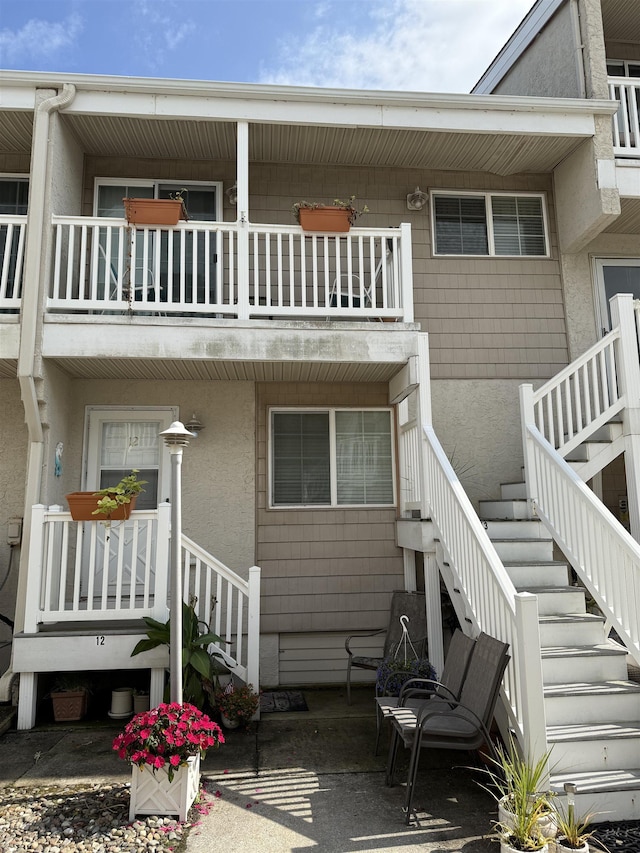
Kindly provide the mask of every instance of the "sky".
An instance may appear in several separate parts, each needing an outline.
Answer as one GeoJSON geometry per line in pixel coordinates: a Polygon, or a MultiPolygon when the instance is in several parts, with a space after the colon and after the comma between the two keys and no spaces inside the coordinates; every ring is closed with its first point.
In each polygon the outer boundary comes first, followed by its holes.
{"type": "Polygon", "coordinates": [[[533,0],[0,0],[0,68],[6,69],[350,88],[432,92],[468,92],[533,4],[533,0]]]}

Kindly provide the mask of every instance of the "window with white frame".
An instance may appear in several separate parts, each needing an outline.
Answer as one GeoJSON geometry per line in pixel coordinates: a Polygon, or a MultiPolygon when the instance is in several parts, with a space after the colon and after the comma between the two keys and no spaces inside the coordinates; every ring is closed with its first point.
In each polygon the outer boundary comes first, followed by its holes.
{"type": "Polygon", "coordinates": [[[271,410],[270,429],[270,456],[271,507],[302,506],[394,505],[393,447],[391,413],[389,409],[330,409],[296,410],[271,410]]]}
{"type": "Polygon", "coordinates": [[[471,193],[433,192],[432,197],[432,212],[434,251],[435,255],[518,256],[548,256],[548,242],[543,195],[537,194],[471,193]]]}

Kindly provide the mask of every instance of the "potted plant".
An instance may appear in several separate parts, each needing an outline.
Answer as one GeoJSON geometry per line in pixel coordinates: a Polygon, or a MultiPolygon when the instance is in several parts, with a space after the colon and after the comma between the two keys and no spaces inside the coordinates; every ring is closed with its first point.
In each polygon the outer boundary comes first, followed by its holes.
{"type": "Polygon", "coordinates": [[[252,718],[258,710],[259,700],[259,695],[253,691],[252,685],[236,686],[232,680],[224,690],[217,693],[215,699],[224,727],[231,729],[240,727],[245,728],[250,724],[252,718]]]}
{"type": "Polygon", "coordinates": [[[398,696],[404,684],[410,679],[423,678],[427,681],[436,681],[437,673],[427,658],[411,658],[407,660],[390,655],[382,659],[376,673],[376,695],[398,696]]]}
{"type": "Polygon", "coordinates": [[[54,720],[58,722],[78,721],[84,718],[87,711],[89,697],[91,690],[90,681],[80,673],[66,673],[58,675],[50,692],[52,701],[54,720]]]}
{"type": "Polygon", "coordinates": [[[498,801],[498,823],[505,831],[527,822],[529,814],[536,813],[536,831],[542,837],[548,839],[555,837],[557,830],[554,810],[551,804],[552,792],[543,789],[547,780],[550,751],[541,756],[535,764],[521,754],[516,743],[511,739],[508,749],[500,744],[496,747],[497,759],[487,758],[492,766],[483,770],[490,779],[488,786],[483,786],[498,801]]]}
{"type": "Polygon", "coordinates": [[[589,853],[589,840],[594,833],[589,829],[594,816],[593,812],[578,815],[575,810],[574,796],[576,791],[574,785],[570,783],[565,783],[565,790],[567,794],[567,806],[559,803],[554,807],[555,817],[558,833],[556,839],[556,853],[566,853],[566,851],[578,851],[578,853],[589,853]]]}
{"type": "Polygon", "coordinates": [[[145,198],[123,198],[126,220],[131,224],[175,226],[181,218],[187,221],[188,217],[182,193],[187,192],[185,188],[171,195],[169,199],[145,198]]]}
{"type": "Polygon", "coordinates": [[[131,473],[120,480],[117,485],[106,487],[96,492],[73,492],[65,496],[67,500],[73,520],[78,521],[101,520],[106,522],[128,519],[135,506],[138,494],[144,491],[143,486],[148,482],[137,478],[138,469],[133,469],[131,473]]]}
{"type": "Polygon", "coordinates": [[[129,820],[133,820],[136,814],[177,815],[180,821],[186,820],[187,813],[198,792],[200,758],[205,756],[208,749],[216,748],[225,741],[219,726],[190,703],[160,704],[152,710],[136,715],[114,739],[113,748],[121,759],[128,761],[132,766],[129,820]]]}
{"type": "MultiPolygon", "coordinates": [[[[186,701],[203,710],[207,698],[206,689],[211,687],[215,680],[214,659],[215,655],[209,654],[208,647],[213,643],[221,643],[221,638],[216,634],[210,632],[207,624],[199,620],[193,605],[183,602],[182,613],[182,653],[183,675],[183,695],[186,701]]],[[[140,640],[133,649],[131,657],[152,649],[160,645],[170,645],[170,620],[163,624],[150,617],[143,617],[147,627],[147,639],[140,640]]]]}
{"type": "Polygon", "coordinates": [[[369,211],[366,205],[358,209],[355,205],[355,196],[351,196],[348,200],[334,199],[332,206],[320,203],[303,201],[295,203],[292,208],[293,215],[304,231],[348,232],[358,217],[369,211]]]}

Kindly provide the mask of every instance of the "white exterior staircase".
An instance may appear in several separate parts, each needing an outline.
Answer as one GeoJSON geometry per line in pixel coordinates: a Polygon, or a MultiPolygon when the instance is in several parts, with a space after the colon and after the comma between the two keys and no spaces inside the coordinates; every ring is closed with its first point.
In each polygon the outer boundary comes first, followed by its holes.
{"type": "MultiPolygon", "coordinates": [[[[604,617],[587,612],[584,588],[571,583],[570,566],[554,559],[554,543],[540,520],[530,517],[525,484],[503,484],[500,501],[480,501],[479,515],[516,589],[537,595],[547,740],[551,750],[552,788],[562,794],[565,781],[578,783],[578,809],[598,812],[597,820],[640,819],[640,684],[628,680],[626,650],[610,636],[604,617]]],[[[590,449],[575,456],[588,456],[590,449]]]]}

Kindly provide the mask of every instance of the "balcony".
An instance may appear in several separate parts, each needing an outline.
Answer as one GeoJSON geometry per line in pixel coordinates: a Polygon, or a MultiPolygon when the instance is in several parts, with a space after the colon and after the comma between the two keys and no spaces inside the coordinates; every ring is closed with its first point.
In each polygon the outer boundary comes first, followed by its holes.
{"type": "Polygon", "coordinates": [[[640,95],[640,79],[631,77],[608,77],[610,98],[619,102],[619,107],[612,119],[614,155],[618,157],[640,157],[640,130],[639,117],[640,95]]]}
{"type": "Polygon", "coordinates": [[[345,234],[308,233],[297,226],[261,225],[238,222],[181,222],[175,227],[132,227],[120,219],[56,216],[54,220],[53,271],[45,309],[50,313],[179,317],[253,319],[381,320],[413,322],[413,311],[410,225],[391,228],[356,228],[345,234]]]}
{"type": "Polygon", "coordinates": [[[22,281],[26,223],[27,217],[22,215],[14,215],[10,216],[2,215],[0,219],[0,312],[5,313],[19,313],[22,288],[22,281]]]}

